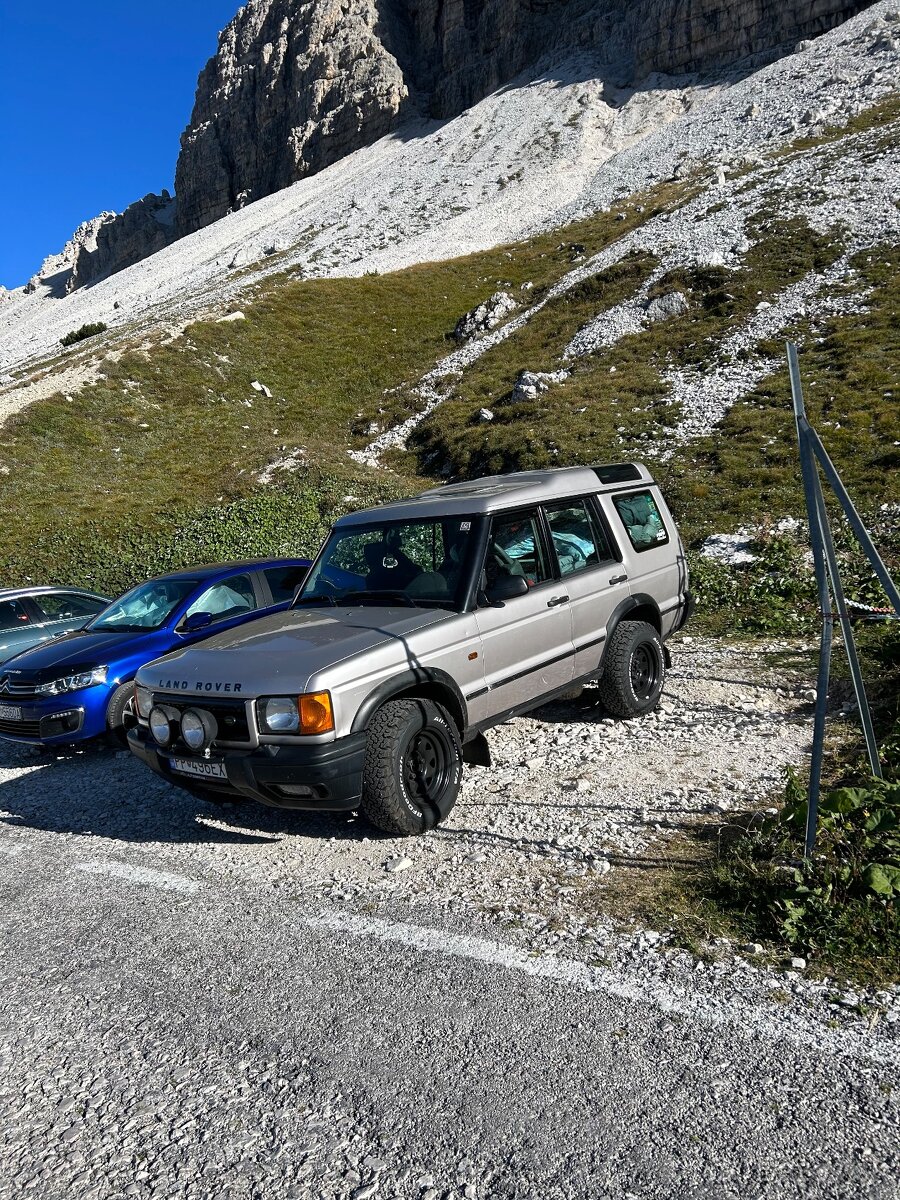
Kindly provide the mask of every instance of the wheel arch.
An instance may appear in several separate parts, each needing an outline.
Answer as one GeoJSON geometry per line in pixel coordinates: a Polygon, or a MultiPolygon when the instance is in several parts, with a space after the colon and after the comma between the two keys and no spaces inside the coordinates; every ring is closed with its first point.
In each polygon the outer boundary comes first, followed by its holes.
{"type": "Polygon", "coordinates": [[[658,634],[662,634],[662,620],[660,611],[657,603],[649,594],[635,593],[621,602],[614,611],[608,623],[607,630],[607,642],[617,626],[622,620],[637,621],[643,621],[655,629],[658,634]]]}
{"type": "Polygon", "coordinates": [[[448,673],[438,668],[427,668],[417,667],[384,681],[367,696],[358,709],[351,727],[351,733],[361,732],[366,729],[376,711],[390,700],[417,698],[428,699],[440,704],[448,711],[457,727],[461,740],[464,736],[468,725],[468,715],[466,702],[457,684],[448,673]]]}

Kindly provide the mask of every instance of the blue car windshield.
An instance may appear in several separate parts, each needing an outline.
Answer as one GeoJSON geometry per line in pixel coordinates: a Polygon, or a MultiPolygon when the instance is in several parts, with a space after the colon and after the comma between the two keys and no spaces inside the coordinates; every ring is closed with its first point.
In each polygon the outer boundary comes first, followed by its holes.
{"type": "Polygon", "coordinates": [[[150,581],[136,587],[113,602],[85,627],[97,631],[117,631],[124,632],[159,629],[168,621],[171,616],[194,590],[200,581],[196,579],[176,578],[150,581]]]}

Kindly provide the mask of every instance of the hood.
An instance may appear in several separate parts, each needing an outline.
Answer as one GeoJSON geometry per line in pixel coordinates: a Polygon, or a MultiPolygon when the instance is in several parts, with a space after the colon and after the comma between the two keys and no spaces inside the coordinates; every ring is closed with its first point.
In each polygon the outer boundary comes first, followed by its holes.
{"type": "Polygon", "coordinates": [[[79,630],[64,635],[24,651],[0,664],[0,676],[7,674],[16,682],[44,683],[68,674],[73,674],[103,665],[113,665],[120,659],[146,648],[150,654],[159,654],[162,650],[151,644],[147,632],[137,634],[133,632],[121,633],[102,631],[79,630]]]}
{"type": "Polygon", "coordinates": [[[455,615],[445,610],[361,606],[345,608],[291,610],[260,619],[205,640],[202,644],[166,656],[165,661],[146,665],[138,674],[139,682],[154,689],[229,693],[242,684],[251,695],[257,682],[267,691],[294,691],[313,675],[344,660],[393,641],[401,645],[408,635],[455,615]]]}

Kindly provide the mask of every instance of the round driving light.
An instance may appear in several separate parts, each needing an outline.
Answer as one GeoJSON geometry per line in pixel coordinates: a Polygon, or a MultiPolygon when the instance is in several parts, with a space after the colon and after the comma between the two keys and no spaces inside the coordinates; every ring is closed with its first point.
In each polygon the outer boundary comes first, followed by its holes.
{"type": "Polygon", "coordinates": [[[181,737],[189,749],[196,751],[201,750],[212,741],[216,731],[211,727],[213,721],[204,713],[200,713],[192,709],[187,709],[181,719],[181,737]]]}
{"type": "Polygon", "coordinates": [[[292,733],[297,732],[299,725],[299,716],[296,699],[287,697],[269,699],[262,702],[261,707],[262,723],[270,733],[292,733]]]}
{"type": "Polygon", "coordinates": [[[168,713],[162,707],[155,706],[150,710],[149,721],[150,730],[155,742],[159,745],[165,747],[169,745],[172,739],[172,729],[168,713]]]}

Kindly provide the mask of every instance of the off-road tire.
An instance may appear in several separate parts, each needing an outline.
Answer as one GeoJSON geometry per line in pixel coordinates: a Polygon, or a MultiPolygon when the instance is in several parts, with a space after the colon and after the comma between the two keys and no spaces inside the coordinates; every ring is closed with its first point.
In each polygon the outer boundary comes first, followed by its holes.
{"type": "Polygon", "coordinates": [[[459,733],[449,713],[441,706],[427,699],[412,698],[390,701],[377,711],[369,724],[363,775],[361,809],[365,817],[378,828],[393,835],[412,836],[435,827],[455,804],[462,778],[462,749],[459,733]]]}
{"type": "Polygon", "coordinates": [[[132,680],[119,685],[112,694],[107,704],[106,717],[106,738],[109,743],[120,748],[127,744],[126,737],[128,726],[126,722],[127,712],[133,700],[134,686],[132,680]]]}
{"type": "Polygon", "coordinates": [[[615,716],[624,718],[641,715],[656,709],[665,683],[665,660],[660,636],[653,627],[644,622],[623,620],[615,628],[606,651],[603,670],[599,683],[599,698],[608,712],[615,716]]]}

